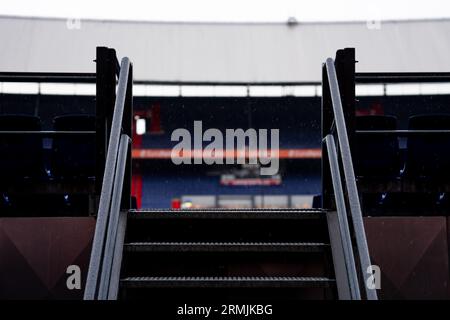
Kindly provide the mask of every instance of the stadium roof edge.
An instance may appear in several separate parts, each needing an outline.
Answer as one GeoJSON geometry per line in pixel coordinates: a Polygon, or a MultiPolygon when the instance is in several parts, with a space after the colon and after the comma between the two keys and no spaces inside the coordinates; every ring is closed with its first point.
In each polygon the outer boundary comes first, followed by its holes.
{"type": "MultiPolygon", "coordinates": [[[[249,22],[239,21],[235,22],[217,21],[175,21],[153,20],[139,20],[117,19],[106,19],[80,18],[75,16],[61,17],[47,17],[12,15],[6,15],[0,14],[0,19],[20,19],[29,20],[58,21],[64,21],[68,19],[73,19],[78,18],[86,22],[101,23],[113,23],[136,24],[156,24],[179,25],[243,25],[247,26],[256,25],[265,25],[280,26],[289,25],[288,21],[270,22],[249,22]]],[[[396,19],[376,20],[386,24],[424,23],[445,22],[450,22],[450,17],[447,18],[444,17],[440,18],[405,19],[396,19]]],[[[305,25],[337,25],[360,24],[366,24],[369,20],[334,21],[304,21],[298,20],[293,24],[298,26],[305,25]]]]}
{"type": "Polygon", "coordinates": [[[134,78],[138,81],[197,83],[315,83],[321,81],[321,65],[326,58],[334,56],[337,49],[354,46],[357,51],[357,72],[450,72],[450,61],[446,54],[450,49],[450,19],[438,19],[360,22],[305,22],[292,26],[287,23],[232,23],[131,21],[82,19],[76,22],[68,18],[54,18],[11,16],[0,15],[0,40],[4,44],[0,53],[0,72],[95,72],[95,46],[105,46],[116,48],[119,57],[129,56],[134,64],[134,78]]]}

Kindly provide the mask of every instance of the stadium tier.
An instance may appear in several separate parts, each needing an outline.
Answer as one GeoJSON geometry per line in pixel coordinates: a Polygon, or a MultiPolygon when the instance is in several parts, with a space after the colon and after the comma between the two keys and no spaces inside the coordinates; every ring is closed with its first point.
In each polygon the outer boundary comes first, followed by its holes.
{"type": "MultiPolygon", "coordinates": [[[[321,93],[302,97],[291,94],[266,97],[248,95],[236,97],[166,95],[133,96],[133,65],[129,57],[118,61],[114,48],[97,47],[96,73],[0,73],[1,83],[36,83],[40,89],[43,84],[68,83],[95,84],[95,92],[83,95],[46,93],[2,93],[0,99],[0,235],[3,240],[0,252],[0,276],[11,269],[0,291],[0,298],[59,298],[94,300],[149,299],[156,303],[169,298],[177,303],[199,299],[210,302],[244,300],[250,297],[275,301],[313,299],[373,300],[406,297],[449,298],[448,241],[450,142],[449,95],[355,95],[356,84],[431,83],[450,82],[450,73],[359,73],[355,71],[355,49],[349,48],[337,51],[335,59],[329,58],[323,63],[321,93]],[[74,291],[67,286],[67,267],[75,265],[84,271],[80,288],[74,291]],[[188,151],[174,153],[182,135],[188,136],[188,151]],[[402,271],[415,285],[406,288],[396,285],[402,271]],[[408,268],[396,269],[391,266],[419,261],[408,268]],[[206,153],[213,143],[220,145],[214,154],[206,153]],[[52,277],[45,277],[49,269],[57,270],[52,277]],[[434,270],[432,278],[422,270],[434,270]],[[242,132],[240,145],[237,130],[242,132]]],[[[249,93],[256,84],[233,84],[247,86],[249,93]]],[[[277,83],[258,84],[269,88],[277,83]]]]}

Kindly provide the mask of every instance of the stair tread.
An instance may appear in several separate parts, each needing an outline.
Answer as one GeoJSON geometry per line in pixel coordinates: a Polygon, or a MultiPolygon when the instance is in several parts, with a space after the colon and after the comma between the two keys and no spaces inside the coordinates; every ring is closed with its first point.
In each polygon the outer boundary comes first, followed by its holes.
{"type": "Polygon", "coordinates": [[[213,251],[231,251],[235,250],[240,251],[264,251],[281,250],[314,252],[318,252],[322,251],[330,245],[322,242],[132,242],[125,244],[125,251],[131,252],[142,251],[213,251]]]}
{"type": "Polygon", "coordinates": [[[249,287],[329,287],[335,283],[335,279],[324,277],[251,277],[247,276],[239,277],[236,276],[232,277],[128,277],[120,280],[122,287],[133,288],[170,287],[249,287]]]}
{"type": "Polygon", "coordinates": [[[269,219],[294,219],[317,218],[324,217],[326,212],[325,210],[319,209],[216,209],[212,210],[129,210],[129,217],[133,219],[167,219],[176,218],[199,219],[269,219]]]}
{"type": "Polygon", "coordinates": [[[320,242],[130,242],[125,245],[218,245],[216,246],[225,245],[246,245],[250,246],[255,245],[261,245],[270,246],[274,245],[283,246],[324,246],[329,244],[320,242]]]}
{"type": "Polygon", "coordinates": [[[333,281],[335,280],[330,278],[324,277],[312,277],[304,276],[300,277],[286,276],[234,276],[226,277],[222,276],[214,277],[186,276],[177,276],[173,277],[161,276],[144,276],[140,277],[127,277],[120,280],[123,281],[333,281]]]}

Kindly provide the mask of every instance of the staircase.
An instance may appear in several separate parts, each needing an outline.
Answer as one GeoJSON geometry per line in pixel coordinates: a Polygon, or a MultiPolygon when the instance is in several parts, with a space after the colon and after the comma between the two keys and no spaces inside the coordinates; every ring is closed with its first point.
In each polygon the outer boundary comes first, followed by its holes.
{"type": "Polygon", "coordinates": [[[98,209],[97,220],[84,296],[85,300],[126,299],[149,299],[155,303],[162,301],[186,303],[190,301],[200,302],[251,301],[296,301],[300,299],[377,299],[376,288],[367,285],[371,266],[346,127],[346,118],[355,112],[343,112],[343,105],[351,107],[354,100],[353,82],[355,57],[352,48],[338,51],[336,62],[329,58],[323,66],[322,123],[323,152],[322,163],[322,202],[326,209],[268,209],[154,210],[142,211],[130,210],[131,183],[130,122],[132,111],[132,65],[128,58],[123,58],[119,68],[117,91],[98,209]],[[339,77],[346,85],[341,96],[337,68],[339,77]]]}
{"type": "Polygon", "coordinates": [[[326,213],[321,210],[225,210],[183,211],[129,211],[121,272],[119,299],[167,298],[178,299],[183,303],[191,297],[202,301],[214,299],[221,301],[228,298],[238,299],[251,297],[261,299],[275,300],[298,299],[332,299],[337,297],[327,224],[326,213]]]}

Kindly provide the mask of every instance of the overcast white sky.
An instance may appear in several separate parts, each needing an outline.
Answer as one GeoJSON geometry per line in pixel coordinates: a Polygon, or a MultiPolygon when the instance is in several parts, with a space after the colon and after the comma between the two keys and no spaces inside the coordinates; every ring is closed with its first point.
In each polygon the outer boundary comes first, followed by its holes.
{"type": "Polygon", "coordinates": [[[294,17],[299,21],[326,21],[406,19],[439,18],[450,18],[450,0],[308,0],[164,0],[20,0],[0,0],[0,15],[36,16],[45,17],[81,18],[158,21],[206,21],[229,22],[284,22],[290,17],[294,17]]]}

